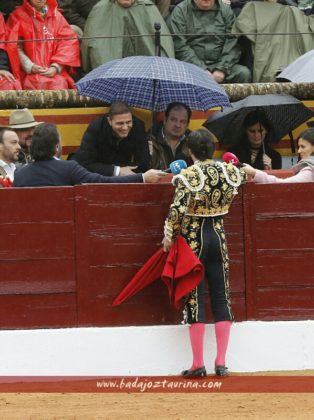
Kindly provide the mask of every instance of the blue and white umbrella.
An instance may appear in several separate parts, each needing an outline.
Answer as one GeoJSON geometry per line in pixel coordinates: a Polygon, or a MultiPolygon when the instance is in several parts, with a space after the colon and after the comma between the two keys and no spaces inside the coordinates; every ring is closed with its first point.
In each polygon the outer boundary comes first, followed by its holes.
{"type": "Polygon", "coordinates": [[[290,81],[294,83],[314,83],[314,49],[302,55],[286,67],[277,77],[278,81],[290,81]]]}
{"type": "Polygon", "coordinates": [[[218,83],[204,70],[192,64],[169,58],[154,56],[133,56],[111,61],[100,66],[93,70],[76,83],[79,94],[101,100],[108,104],[114,101],[125,101],[131,106],[148,109],[154,111],[164,111],[169,103],[176,101],[183,102],[194,110],[206,111],[214,107],[221,107],[230,106],[228,95],[218,83]]]}

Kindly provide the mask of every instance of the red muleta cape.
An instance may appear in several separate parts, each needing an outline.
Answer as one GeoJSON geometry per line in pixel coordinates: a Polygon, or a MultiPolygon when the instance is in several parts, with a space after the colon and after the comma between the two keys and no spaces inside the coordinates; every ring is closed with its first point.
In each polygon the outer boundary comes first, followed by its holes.
{"type": "Polygon", "coordinates": [[[29,40],[59,38],[68,38],[66,39],[56,40],[27,42],[23,43],[23,50],[33,63],[45,67],[49,67],[53,62],[64,66],[62,72],[51,78],[37,74],[26,74],[20,66],[19,70],[21,75],[22,84],[24,89],[51,89],[53,90],[74,88],[74,81],[70,75],[71,67],[80,67],[80,50],[79,43],[74,32],[60,12],[57,9],[57,4],[56,0],[47,0],[48,11],[44,19],[33,7],[25,0],[23,4],[15,9],[10,15],[7,24],[10,30],[10,40],[16,40],[20,39],[29,40]]]}
{"type": "Polygon", "coordinates": [[[201,281],[204,275],[204,267],[200,261],[188,245],[183,237],[179,236],[173,244],[169,253],[165,253],[163,249],[159,249],[144,265],[136,274],[127,285],[114,300],[112,305],[117,306],[134,295],[148,285],[161,278],[168,288],[170,302],[177,308],[181,307],[180,303],[181,299],[197,286],[201,281]]]}
{"type": "MultiPolygon", "coordinates": [[[[18,58],[17,54],[12,53],[12,49],[10,48],[10,44],[5,44],[3,41],[7,40],[7,31],[5,23],[2,15],[0,12],[0,49],[1,49],[7,52],[10,63],[12,70],[12,74],[14,74],[13,68],[14,66],[14,61],[18,63],[18,58]]],[[[4,77],[2,76],[0,80],[0,90],[17,90],[22,89],[20,82],[17,80],[14,82],[9,81],[4,77]]]]}

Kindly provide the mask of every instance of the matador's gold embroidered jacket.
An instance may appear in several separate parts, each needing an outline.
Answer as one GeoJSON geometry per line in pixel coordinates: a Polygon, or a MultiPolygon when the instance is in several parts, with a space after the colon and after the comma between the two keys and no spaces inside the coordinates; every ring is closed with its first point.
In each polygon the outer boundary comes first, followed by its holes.
{"type": "Polygon", "coordinates": [[[228,213],[232,201],[237,192],[240,185],[246,181],[246,173],[232,164],[228,164],[211,160],[197,161],[192,165],[173,178],[173,182],[176,187],[173,203],[171,204],[168,216],[165,222],[165,235],[168,240],[173,242],[180,233],[187,239],[192,249],[197,252],[197,245],[193,246],[193,238],[198,227],[200,218],[222,216],[228,213]]]}

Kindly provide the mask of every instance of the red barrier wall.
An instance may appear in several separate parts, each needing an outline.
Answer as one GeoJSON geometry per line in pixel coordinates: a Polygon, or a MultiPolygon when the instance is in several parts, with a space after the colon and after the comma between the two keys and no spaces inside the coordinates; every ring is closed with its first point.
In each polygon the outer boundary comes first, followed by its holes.
{"type": "Polygon", "coordinates": [[[244,197],[245,245],[246,285],[247,293],[246,298],[247,314],[249,319],[275,320],[280,319],[314,319],[314,274],[314,183],[283,185],[278,184],[258,185],[250,184],[246,185],[246,193],[244,197]]]}
{"type": "MultiPolygon", "coordinates": [[[[162,282],[156,282],[120,306],[114,308],[110,305],[113,299],[147,259],[160,247],[163,231],[163,222],[173,195],[172,184],[142,185],[137,184],[113,185],[107,184],[70,187],[0,190],[0,329],[53,327],[145,325],[174,324],[181,321],[181,312],[170,307],[166,288],[162,282]]],[[[237,196],[225,222],[231,262],[230,273],[231,296],[236,320],[256,319],[265,320],[314,319],[313,299],[314,295],[313,275],[314,267],[314,204],[312,199],[314,192],[314,184],[270,185],[256,185],[249,182],[237,196]]]]}
{"type": "Polygon", "coordinates": [[[77,325],[77,310],[76,295],[77,291],[75,249],[75,232],[74,191],[72,187],[60,188],[24,189],[0,189],[0,328],[63,327],[77,325]]]}

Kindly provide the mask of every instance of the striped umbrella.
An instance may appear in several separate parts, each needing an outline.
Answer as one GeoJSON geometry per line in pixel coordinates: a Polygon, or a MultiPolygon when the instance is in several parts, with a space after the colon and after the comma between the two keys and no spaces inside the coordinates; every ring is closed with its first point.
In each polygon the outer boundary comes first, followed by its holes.
{"type": "Polygon", "coordinates": [[[176,101],[182,102],[194,110],[206,111],[217,106],[221,107],[230,106],[228,95],[218,83],[210,76],[208,72],[197,66],[171,58],[152,56],[133,56],[111,61],[100,66],[93,70],[76,83],[79,95],[92,97],[109,104],[115,101],[124,101],[133,106],[159,112],[164,111],[169,103],[176,101]]]}

